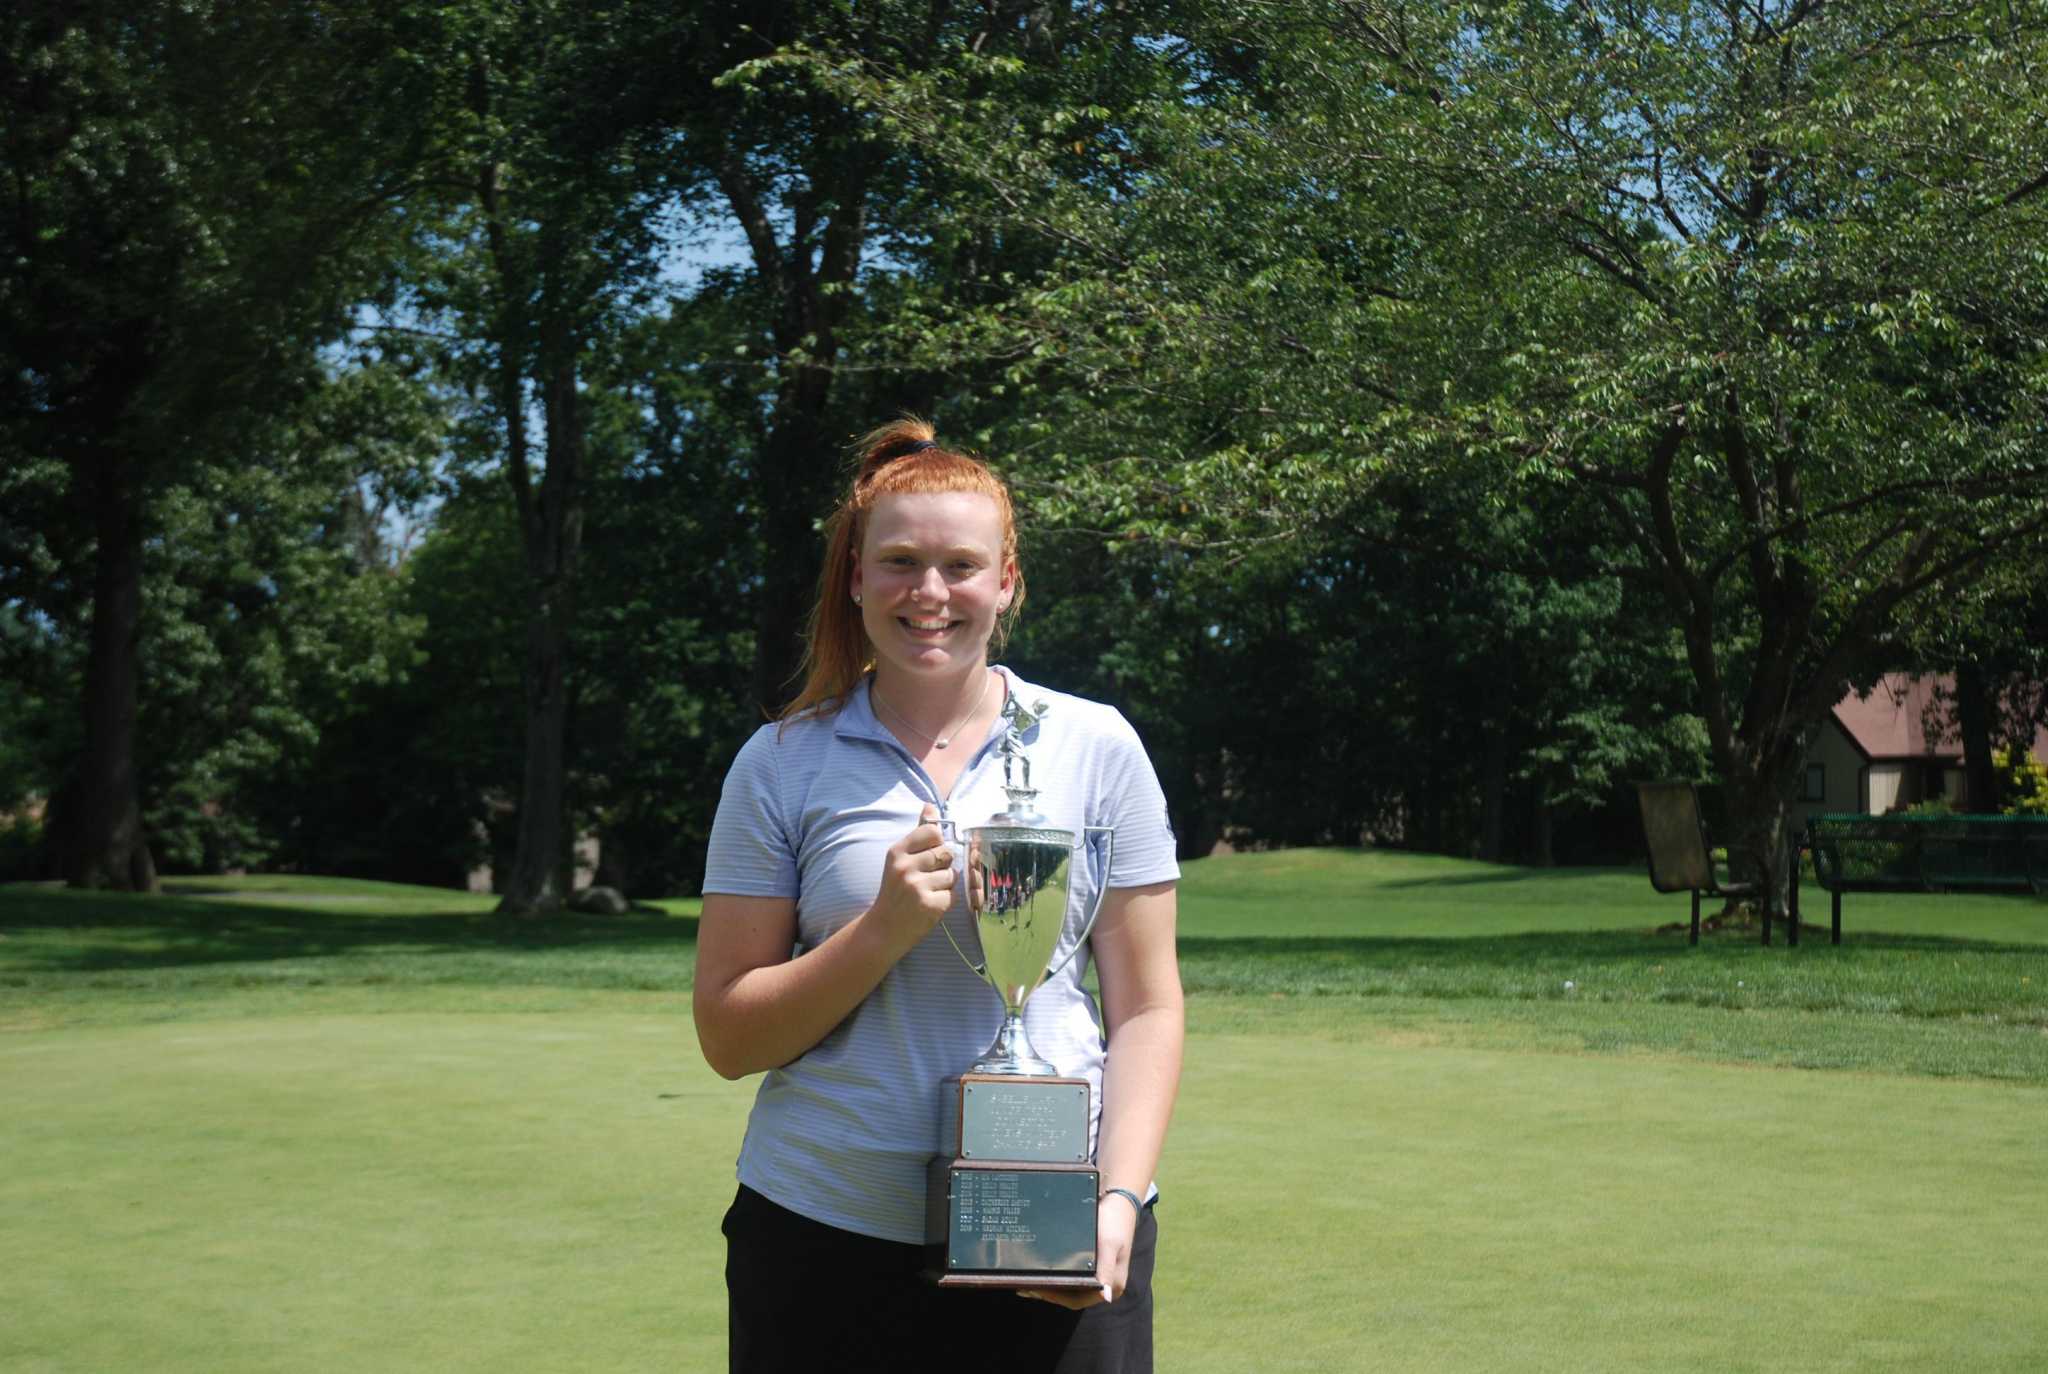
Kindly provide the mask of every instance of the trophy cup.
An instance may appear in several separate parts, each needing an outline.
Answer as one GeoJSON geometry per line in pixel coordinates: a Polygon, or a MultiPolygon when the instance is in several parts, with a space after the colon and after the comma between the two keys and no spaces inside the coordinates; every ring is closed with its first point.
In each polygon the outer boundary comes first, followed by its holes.
{"type": "Polygon", "coordinates": [[[1005,1018],[992,1044],[968,1071],[943,1082],[941,1152],[930,1163],[926,1239],[931,1272],[941,1286],[1012,1288],[1095,1287],[1099,1172],[1090,1157],[1091,1090],[1087,1079],[1065,1078],[1032,1050],[1024,1029],[1023,1008],[1031,993],[1081,949],[1100,911],[1113,851],[1113,830],[1086,826],[1081,833],[1049,827],[1037,810],[1021,736],[1046,713],[1044,702],[1024,708],[1013,695],[1002,710],[1008,727],[1000,745],[1008,807],[985,824],[965,831],[968,907],[982,954],[979,963],[954,941],[956,952],[1002,999],[1005,1018]],[[1080,837],[1093,849],[1100,843],[1099,882],[1079,933],[1062,954],[1059,945],[1069,914],[1071,860],[1080,837]]]}

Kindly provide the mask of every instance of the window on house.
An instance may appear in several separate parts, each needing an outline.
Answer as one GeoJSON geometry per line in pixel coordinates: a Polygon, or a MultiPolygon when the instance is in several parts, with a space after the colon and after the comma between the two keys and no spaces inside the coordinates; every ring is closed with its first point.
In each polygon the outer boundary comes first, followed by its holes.
{"type": "Polygon", "coordinates": [[[1825,764],[1814,763],[1807,765],[1802,802],[1824,802],[1826,798],[1825,764]]]}

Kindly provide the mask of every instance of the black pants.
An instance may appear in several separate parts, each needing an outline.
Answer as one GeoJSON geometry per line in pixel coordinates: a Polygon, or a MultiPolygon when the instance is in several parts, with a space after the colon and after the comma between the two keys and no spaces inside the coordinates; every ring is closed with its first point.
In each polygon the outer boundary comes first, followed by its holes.
{"type": "Polygon", "coordinates": [[[1144,1209],[1136,1235],[1126,1291],[1116,1302],[1076,1311],[1001,1291],[940,1289],[923,1278],[923,1248],[849,1233],[797,1215],[742,1186],[721,1227],[728,1241],[730,1370],[735,1374],[820,1374],[824,1371],[885,1370],[905,1374],[1152,1374],[1152,1282],[1157,1232],[1151,1207],[1144,1209]]]}

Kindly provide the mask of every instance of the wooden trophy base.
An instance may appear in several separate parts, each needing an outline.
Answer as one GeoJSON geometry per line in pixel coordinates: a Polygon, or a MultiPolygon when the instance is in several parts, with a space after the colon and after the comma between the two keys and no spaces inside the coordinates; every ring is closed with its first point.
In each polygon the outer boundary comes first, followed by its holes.
{"type": "Polygon", "coordinates": [[[1092,1275],[1084,1276],[1054,1274],[1030,1276],[1007,1274],[948,1274],[935,1276],[936,1286],[943,1288],[982,1289],[998,1289],[1012,1291],[1063,1289],[1100,1291],[1101,1282],[1092,1275]]]}

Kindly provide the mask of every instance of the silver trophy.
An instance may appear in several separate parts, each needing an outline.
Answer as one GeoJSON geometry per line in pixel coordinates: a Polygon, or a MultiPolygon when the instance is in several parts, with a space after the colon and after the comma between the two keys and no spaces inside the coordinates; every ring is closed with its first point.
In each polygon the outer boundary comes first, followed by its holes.
{"type": "Polygon", "coordinates": [[[1026,708],[1013,695],[1002,710],[1008,728],[1000,745],[1008,807],[989,822],[946,837],[964,855],[968,906],[982,958],[973,960],[946,929],[963,962],[994,988],[1004,1004],[1004,1021],[990,1047],[972,1067],[942,1084],[940,1152],[929,1164],[926,1242],[930,1274],[942,1286],[1011,1288],[1095,1288],[1099,1175],[1090,1147],[1091,1085],[1086,1078],[1066,1078],[1030,1048],[1023,1022],[1023,1006],[1038,987],[1061,970],[1086,942],[1100,912],[1113,852],[1113,832],[1109,827],[1055,828],[1037,810],[1022,738],[1047,711],[1043,702],[1026,708]],[[1095,893],[1073,943],[1062,946],[1070,905],[1070,873],[1077,840],[1100,852],[1095,893]]]}
{"type": "Polygon", "coordinates": [[[990,983],[1004,1003],[1005,1019],[994,1040],[969,1072],[1023,1076],[1057,1076],[1057,1069],[1032,1051],[1023,1024],[1023,1006],[1034,990],[1064,967],[1085,943],[1101,910],[1113,851],[1113,828],[1085,826],[1080,834],[1092,854],[1100,853],[1095,869],[1100,877],[1079,933],[1061,954],[1060,941],[1070,908],[1070,873],[1077,837],[1074,831],[1049,827],[1034,805],[1038,793],[1031,785],[1030,763],[1023,751],[1022,737],[1049,709],[1042,700],[1026,708],[1013,694],[1001,710],[1007,728],[998,749],[1003,762],[1007,808],[984,824],[967,829],[965,845],[968,906],[983,959],[973,960],[947,930],[947,938],[972,971],[990,983]]]}

